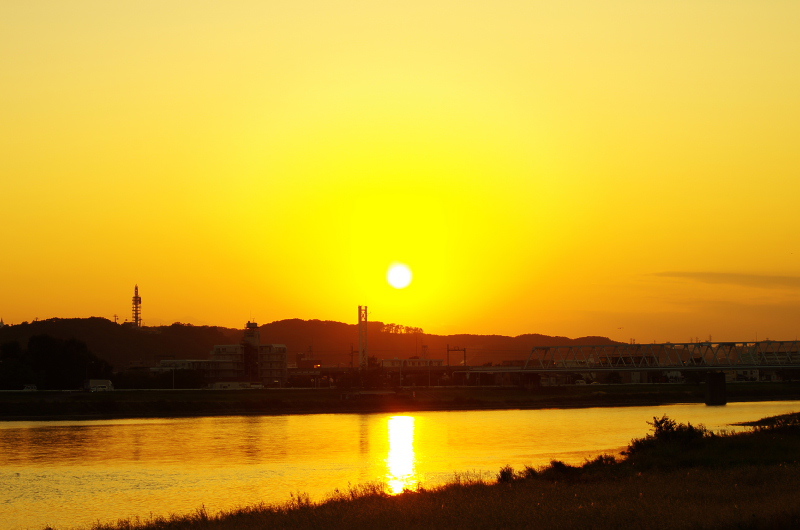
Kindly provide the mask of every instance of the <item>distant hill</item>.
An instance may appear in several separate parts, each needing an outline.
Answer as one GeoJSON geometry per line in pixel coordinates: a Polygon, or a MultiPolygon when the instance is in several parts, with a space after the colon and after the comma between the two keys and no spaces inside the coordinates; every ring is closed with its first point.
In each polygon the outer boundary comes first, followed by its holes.
{"type": "MultiPolygon", "coordinates": [[[[0,344],[16,341],[24,346],[32,335],[48,335],[61,339],[75,338],[86,343],[91,353],[113,365],[116,370],[125,369],[133,363],[152,365],[165,358],[206,359],[215,344],[237,344],[241,339],[243,330],[209,326],[196,326],[178,323],[166,326],[135,328],[114,323],[104,318],[94,317],[83,319],[49,319],[0,328],[0,344]]],[[[423,346],[427,346],[427,358],[446,359],[447,346],[467,348],[467,364],[474,365],[525,358],[534,346],[559,345],[602,345],[618,343],[605,337],[583,337],[574,339],[536,334],[528,334],[512,337],[497,335],[434,335],[415,332],[414,328],[385,324],[381,322],[368,322],[369,353],[379,359],[423,356],[423,346]]],[[[259,326],[262,343],[286,344],[292,362],[299,353],[321,360],[323,364],[349,366],[352,348],[358,349],[358,325],[331,321],[286,319],[259,326]]],[[[463,362],[463,352],[452,352],[450,362],[454,365],[463,362]]]]}
{"type": "Polygon", "coordinates": [[[240,339],[241,331],[217,327],[174,324],[170,326],[146,327],[140,329],[118,324],[104,318],[92,317],[83,319],[64,319],[54,318],[0,328],[0,344],[7,342],[18,341],[24,347],[31,336],[46,335],[61,339],[74,338],[86,343],[90,352],[114,366],[115,370],[125,369],[132,363],[156,364],[160,359],[171,358],[206,358],[214,344],[227,344],[240,339]]]}

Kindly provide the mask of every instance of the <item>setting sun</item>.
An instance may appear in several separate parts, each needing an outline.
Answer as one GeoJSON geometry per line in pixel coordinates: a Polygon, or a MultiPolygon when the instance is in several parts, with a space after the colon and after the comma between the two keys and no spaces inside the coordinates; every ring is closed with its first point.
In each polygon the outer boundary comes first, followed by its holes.
{"type": "Polygon", "coordinates": [[[785,67],[800,61],[799,2],[608,2],[456,2],[452,0],[393,2],[272,2],[237,0],[224,10],[215,3],[101,1],[0,2],[3,68],[2,173],[4,246],[25,257],[0,263],[0,316],[7,325],[40,319],[127,316],[131,287],[138,283],[147,294],[145,325],[184,323],[238,327],[251,311],[262,323],[294,318],[351,322],[356,305],[366,302],[380,321],[419,325],[429,333],[576,336],[604,336],[620,341],[677,341],[710,336],[727,340],[794,337],[800,330],[800,221],[791,208],[776,208],[762,216],[735,215],[800,193],[800,160],[796,154],[800,70],[785,67]],[[742,252],[743,240],[757,246],[758,252],[742,252]]]}
{"type": "Polygon", "coordinates": [[[408,286],[412,280],[412,273],[410,269],[406,264],[396,263],[390,266],[387,275],[387,280],[391,286],[397,289],[402,289],[408,286]]]}

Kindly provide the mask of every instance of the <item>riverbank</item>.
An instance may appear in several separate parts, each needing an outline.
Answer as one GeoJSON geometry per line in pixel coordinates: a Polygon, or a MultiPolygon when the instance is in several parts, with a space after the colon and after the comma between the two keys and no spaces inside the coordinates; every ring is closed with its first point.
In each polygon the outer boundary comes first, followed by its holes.
{"type": "Polygon", "coordinates": [[[122,521],[109,525],[94,525],[93,530],[207,529],[212,530],[271,528],[537,528],[541,527],[572,528],[788,528],[800,525],[800,509],[796,502],[800,484],[800,466],[796,460],[800,450],[800,424],[797,413],[762,423],[748,433],[712,434],[697,426],[677,424],[666,418],[653,421],[653,433],[632,441],[622,459],[604,455],[577,467],[555,462],[541,469],[501,469],[494,480],[463,476],[444,486],[428,490],[421,488],[390,497],[379,484],[333,493],[327,500],[314,504],[302,495],[281,506],[253,506],[213,516],[201,510],[191,515],[144,521],[122,521]]]}
{"type": "MultiPolygon", "coordinates": [[[[379,393],[325,389],[272,389],[223,391],[201,390],[130,390],[107,392],[0,392],[0,421],[25,421],[162,417],[339,413],[402,412],[453,410],[529,409],[657,405],[683,403],[704,403],[706,386],[682,384],[643,385],[593,385],[525,388],[513,387],[461,387],[407,388],[379,393]]],[[[728,402],[800,400],[800,383],[731,383],[727,386],[728,402]]]]}

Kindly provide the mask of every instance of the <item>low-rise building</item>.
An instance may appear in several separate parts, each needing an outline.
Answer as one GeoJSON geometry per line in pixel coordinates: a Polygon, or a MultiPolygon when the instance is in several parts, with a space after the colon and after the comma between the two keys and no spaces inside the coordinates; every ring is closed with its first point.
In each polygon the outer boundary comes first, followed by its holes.
{"type": "Polygon", "coordinates": [[[288,378],[287,347],[282,344],[260,344],[260,336],[256,322],[248,322],[243,339],[240,344],[214,346],[209,359],[165,359],[160,361],[157,367],[151,368],[151,372],[180,371],[194,371],[202,374],[202,378],[213,388],[250,388],[284,386],[288,378]]]}
{"type": "Polygon", "coordinates": [[[215,380],[259,382],[267,386],[281,386],[285,385],[288,375],[287,347],[282,344],[261,344],[258,326],[256,322],[247,322],[242,342],[237,345],[215,345],[211,353],[211,361],[218,363],[216,369],[215,380]]]}

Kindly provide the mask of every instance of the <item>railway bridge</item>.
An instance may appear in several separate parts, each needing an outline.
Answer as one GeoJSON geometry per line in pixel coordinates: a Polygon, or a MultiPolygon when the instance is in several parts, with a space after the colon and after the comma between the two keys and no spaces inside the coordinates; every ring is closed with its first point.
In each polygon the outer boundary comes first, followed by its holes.
{"type": "Polygon", "coordinates": [[[751,342],[719,342],[624,344],[585,346],[548,346],[534,347],[522,365],[516,366],[492,366],[474,367],[463,371],[466,375],[477,373],[527,373],[544,374],[548,373],[641,372],[697,371],[706,373],[707,404],[722,404],[726,403],[725,390],[725,372],[732,371],[794,369],[800,369],[800,341],[774,341],[766,340],[751,342]]]}

